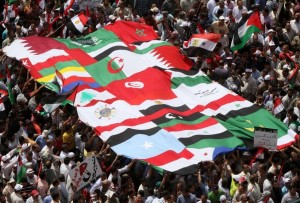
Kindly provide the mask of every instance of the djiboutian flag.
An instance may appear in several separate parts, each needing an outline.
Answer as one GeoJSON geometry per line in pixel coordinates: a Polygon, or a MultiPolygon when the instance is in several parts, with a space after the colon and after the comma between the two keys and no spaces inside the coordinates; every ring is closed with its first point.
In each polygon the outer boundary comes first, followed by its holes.
{"type": "Polygon", "coordinates": [[[88,20],[88,18],[82,13],[81,13],[77,15],[70,19],[72,20],[66,25],[68,29],[69,29],[75,33],[77,35],[81,34],[83,32],[84,28],[84,27],[86,24],[88,20]]]}
{"type": "Polygon", "coordinates": [[[250,13],[243,17],[238,24],[235,30],[234,36],[231,45],[231,49],[234,51],[241,49],[245,46],[246,42],[250,39],[251,35],[255,32],[259,32],[264,29],[263,28],[263,27],[260,20],[260,16],[258,11],[252,13],[250,13]]]}
{"type": "Polygon", "coordinates": [[[200,54],[205,55],[213,51],[216,46],[218,41],[221,39],[221,35],[219,34],[212,33],[208,33],[206,34],[194,34],[189,40],[184,42],[183,44],[183,48],[186,50],[188,56],[191,57],[195,57],[200,54]]]}

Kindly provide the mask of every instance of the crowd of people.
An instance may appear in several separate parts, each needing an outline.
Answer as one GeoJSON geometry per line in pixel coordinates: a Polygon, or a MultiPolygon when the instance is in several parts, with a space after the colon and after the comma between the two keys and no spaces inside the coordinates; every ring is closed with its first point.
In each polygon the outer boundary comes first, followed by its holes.
{"type": "MultiPolygon", "coordinates": [[[[0,154],[1,160],[0,203],[26,203],[110,202],[141,202],[150,203],[167,202],[188,203],[192,202],[209,203],[228,202],[241,203],[281,203],[299,202],[300,186],[300,141],[281,151],[265,151],[256,156],[256,149],[244,151],[237,150],[218,157],[213,161],[200,162],[197,173],[184,176],[163,172],[148,164],[116,155],[94,132],[93,129],[78,120],[76,109],[69,105],[61,106],[50,114],[43,115],[38,111],[42,98],[51,95],[51,91],[36,82],[21,63],[13,59],[10,65],[12,90],[15,100],[2,92],[8,91],[6,79],[0,83],[1,96],[6,108],[0,112],[0,154]],[[77,191],[71,180],[69,172],[78,163],[91,156],[96,156],[103,172],[98,177],[83,188],[77,191]],[[20,177],[18,167],[22,163],[27,173],[20,177]]],[[[116,21],[134,21],[152,26],[160,38],[173,44],[185,55],[182,43],[198,32],[221,34],[221,38],[213,52],[207,55],[199,54],[194,61],[194,67],[202,70],[213,80],[247,99],[268,110],[296,132],[300,133],[300,73],[294,71],[300,61],[300,2],[291,0],[158,0],[124,0],[114,1],[106,0],[88,1],[76,0],[72,6],[68,5],[69,1],[46,0],[44,10],[39,5],[40,1],[24,0],[15,0],[10,6],[2,1],[0,8],[3,12],[0,28],[2,47],[8,46],[16,39],[28,36],[54,37],[75,39],[79,36],[65,26],[71,18],[82,11],[90,18],[81,35],[86,35],[116,21]],[[230,46],[238,22],[252,10],[259,11],[263,28],[261,32],[254,33],[242,49],[232,52],[230,46]],[[281,99],[284,109],[278,113],[274,113],[274,102],[277,98],[281,99]]],[[[1,65],[8,58],[1,52],[1,65]]]]}

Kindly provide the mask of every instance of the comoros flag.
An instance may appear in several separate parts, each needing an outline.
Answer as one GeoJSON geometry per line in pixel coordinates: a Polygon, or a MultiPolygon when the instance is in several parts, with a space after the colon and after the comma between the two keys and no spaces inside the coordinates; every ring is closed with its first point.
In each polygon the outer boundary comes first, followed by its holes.
{"type": "Polygon", "coordinates": [[[260,20],[260,16],[258,11],[254,11],[256,12],[248,13],[247,15],[243,16],[241,20],[239,22],[236,27],[231,45],[231,49],[234,51],[238,50],[243,48],[254,32],[260,32],[263,28],[260,20]]]}

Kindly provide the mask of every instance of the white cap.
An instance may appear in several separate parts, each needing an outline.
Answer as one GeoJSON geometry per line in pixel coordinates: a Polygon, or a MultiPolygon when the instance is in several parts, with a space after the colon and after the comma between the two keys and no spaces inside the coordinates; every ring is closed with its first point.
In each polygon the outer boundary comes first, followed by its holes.
{"type": "Polygon", "coordinates": [[[159,11],[160,10],[156,7],[154,7],[150,9],[152,12],[158,13],[159,11]]]}
{"type": "Polygon", "coordinates": [[[276,32],[272,29],[269,29],[267,32],[268,35],[270,32],[276,32]]]}
{"type": "Polygon", "coordinates": [[[30,174],[34,173],[33,169],[29,168],[28,170],[27,168],[26,174],[30,174]]]}
{"type": "Polygon", "coordinates": [[[287,64],[286,63],[283,67],[283,69],[290,69],[290,66],[287,64]]]}
{"type": "Polygon", "coordinates": [[[72,152],[69,152],[68,155],[69,158],[72,158],[76,155],[72,152]]]}
{"type": "Polygon", "coordinates": [[[221,195],[220,198],[219,202],[220,201],[222,201],[226,200],[226,196],[225,195],[221,195]]]}
{"type": "Polygon", "coordinates": [[[180,25],[180,27],[186,27],[190,26],[190,23],[186,21],[183,21],[180,25]]]}
{"type": "Polygon", "coordinates": [[[43,130],[42,135],[42,137],[48,137],[49,133],[49,131],[47,130],[43,130]]]}
{"type": "Polygon", "coordinates": [[[284,183],[287,183],[291,181],[291,179],[289,178],[285,178],[283,179],[284,183]]]}
{"type": "Polygon", "coordinates": [[[19,191],[22,190],[23,186],[20,184],[16,184],[14,188],[15,191],[19,191]]]}
{"type": "Polygon", "coordinates": [[[219,19],[220,20],[225,20],[225,17],[224,16],[220,16],[219,19]]]}
{"type": "Polygon", "coordinates": [[[3,156],[2,156],[1,160],[4,162],[6,162],[9,158],[9,156],[7,155],[3,156]]]}
{"type": "Polygon", "coordinates": [[[105,195],[109,198],[110,198],[116,193],[114,191],[110,190],[108,190],[105,195]]]}
{"type": "Polygon", "coordinates": [[[271,76],[270,75],[266,75],[264,78],[264,80],[271,80],[271,76]]]}
{"type": "Polygon", "coordinates": [[[109,18],[109,20],[113,21],[117,19],[116,18],[114,15],[110,15],[109,18]]]}
{"type": "Polygon", "coordinates": [[[270,41],[269,44],[269,46],[275,46],[275,43],[272,41],[270,41]]]}
{"type": "Polygon", "coordinates": [[[252,69],[245,69],[245,72],[248,73],[252,73],[252,69]]]}

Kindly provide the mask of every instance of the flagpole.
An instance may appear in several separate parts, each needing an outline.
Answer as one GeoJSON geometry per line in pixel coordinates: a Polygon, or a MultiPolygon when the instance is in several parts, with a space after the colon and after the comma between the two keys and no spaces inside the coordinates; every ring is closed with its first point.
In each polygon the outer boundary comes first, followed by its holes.
{"type": "Polygon", "coordinates": [[[45,37],[49,37],[53,35],[55,33],[63,26],[65,26],[65,24],[60,25],[55,31],[54,31],[45,36],[45,37]]]}

